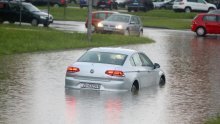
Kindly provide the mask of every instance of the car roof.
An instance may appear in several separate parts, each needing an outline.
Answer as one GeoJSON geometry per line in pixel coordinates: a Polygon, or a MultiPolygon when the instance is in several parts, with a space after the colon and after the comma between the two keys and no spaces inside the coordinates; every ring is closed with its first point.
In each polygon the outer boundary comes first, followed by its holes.
{"type": "Polygon", "coordinates": [[[122,54],[131,55],[137,52],[137,51],[131,49],[127,49],[118,47],[119,48],[107,47],[101,47],[97,48],[93,48],[88,51],[106,52],[113,53],[117,53],[122,54]]]}
{"type": "Polygon", "coordinates": [[[122,15],[129,16],[133,16],[135,15],[127,14],[118,13],[113,15],[121,15],[124,16],[122,15]]]}
{"type": "Polygon", "coordinates": [[[208,13],[201,13],[197,15],[199,15],[199,16],[212,15],[220,15],[220,14],[208,13]]]}
{"type": "Polygon", "coordinates": [[[118,13],[120,12],[112,11],[94,11],[91,13],[118,13]]]}
{"type": "MultiPolygon", "coordinates": [[[[19,1],[0,1],[0,3],[11,4],[19,4],[19,1]]],[[[26,4],[30,4],[32,3],[24,2],[22,0],[21,4],[22,2],[22,5],[26,4]]]]}

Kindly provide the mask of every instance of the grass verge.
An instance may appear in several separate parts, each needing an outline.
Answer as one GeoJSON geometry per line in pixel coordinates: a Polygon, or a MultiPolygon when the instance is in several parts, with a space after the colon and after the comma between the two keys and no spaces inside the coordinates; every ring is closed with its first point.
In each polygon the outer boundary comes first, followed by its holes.
{"type": "Polygon", "coordinates": [[[218,117],[209,119],[205,124],[220,124],[220,114],[218,117]]]}
{"type": "MultiPolygon", "coordinates": [[[[170,29],[189,29],[191,24],[191,20],[195,17],[197,13],[185,13],[175,12],[171,10],[160,10],[156,9],[151,11],[145,12],[133,12],[128,14],[131,14],[136,15],[140,17],[142,21],[144,26],[149,27],[167,28],[170,29]]],[[[55,20],[64,20],[81,21],[85,21],[87,16],[87,8],[79,9],[81,8],[66,8],[65,14],[65,18],[64,15],[64,8],[62,7],[59,8],[51,7],[50,11],[53,16],[54,16],[55,20]]],[[[47,9],[44,7],[39,7],[42,9],[47,9]]]]}
{"type": "Polygon", "coordinates": [[[92,42],[88,42],[86,34],[78,33],[67,33],[55,30],[49,28],[37,27],[24,26],[12,25],[1,25],[0,30],[0,55],[19,53],[31,52],[40,51],[63,50],[81,48],[95,47],[108,46],[113,46],[133,44],[144,43],[148,43],[153,42],[152,40],[147,38],[141,37],[136,37],[119,35],[101,34],[94,34],[92,38],[92,42]]]}

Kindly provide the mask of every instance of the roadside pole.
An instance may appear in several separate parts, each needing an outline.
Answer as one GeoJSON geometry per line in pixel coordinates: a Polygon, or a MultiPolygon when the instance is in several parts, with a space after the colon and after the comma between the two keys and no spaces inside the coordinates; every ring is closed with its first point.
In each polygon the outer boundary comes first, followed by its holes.
{"type": "MultiPolygon", "coordinates": [[[[48,11],[47,15],[48,14],[47,22],[45,23],[49,24],[49,19],[50,7],[50,1],[48,0],[47,3],[47,13],[48,11]]],[[[47,27],[48,27],[48,26],[47,25],[47,27]]]]}
{"type": "Polygon", "coordinates": [[[22,5],[22,0],[20,0],[19,3],[20,8],[19,15],[19,24],[21,27],[22,15],[22,8],[23,10],[22,5]]]}
{"type": "Polygon", "coordinates": [[[89,0],[87,1],[88,3],[88,23],[87,34],[87,38],[89,42],[91,42],[92,36],[92,28],[91,30],[92,26],[92,6],[93,0],[89,0]]]}

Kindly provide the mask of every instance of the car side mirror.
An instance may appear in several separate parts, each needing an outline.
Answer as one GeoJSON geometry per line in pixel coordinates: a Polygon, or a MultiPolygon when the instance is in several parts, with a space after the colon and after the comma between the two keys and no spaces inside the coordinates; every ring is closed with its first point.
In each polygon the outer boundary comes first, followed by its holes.
{"type": "Polygon", "coordinates": [[[159,68],[160,68],[160,65],[157,63],[154,64],[154,69],[159,68]]]}

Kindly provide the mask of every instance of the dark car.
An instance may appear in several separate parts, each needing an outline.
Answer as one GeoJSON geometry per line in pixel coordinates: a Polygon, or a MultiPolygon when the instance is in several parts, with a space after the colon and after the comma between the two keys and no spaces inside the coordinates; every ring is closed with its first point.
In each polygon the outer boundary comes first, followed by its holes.
{"type": "Polygon", "coordinates": [[[154,5],[153,7],[153,4],[151,0],[129,0],[127,3],[127,8],[128,12],[131,12],[132,10],[136,12],[139,11],[144,11],[145,12],[149,10],[153,9],[154,5]]]}
{"type": "Polygon", "coordinates": [[[99,0],[97,3],[97,9],[101,8],[102,9],[106,9],[106,8],[110,10],[114,9],[118,9],[118,3],[114,0],[99,0]]]}
{"type": "Polygon", "coordinates": [[[30,3],[22,2],[23,3],[15,2],[0,2],[0,23],[3,23],[5,21],[9,21],[10,23],[19,22],[21,16],[21,22],[31,23],[31,25],[36,26],[39,24],[43,24],[45,27],[49,26],[49,24],[53,22],[53,18],[52,15],[49,14],[41,11],[36,7],[34,6],[30,3]],[[20,17],[20,13],[21,11],[21,15],[20,17]],[[21,8],[20,6],[21,3],[21,8]]]}
{"type": "Polygon", "coordinates": [[[87,1],[88,0],[80,0],[79,2],[80,8],[87,7],[88,6],[87,1]]]}
{"type": "Polygon", "coordinates": [[[26,2],[29,2],[33,4],[33,5],[42,6],[48,5],[48,1],[49,3],[49,5],[52,6],[57,7],[61,6],[65,6],[67,1],[65,0],[48,0],[50,1],[46,0],[26,0],[26,2]]]}

